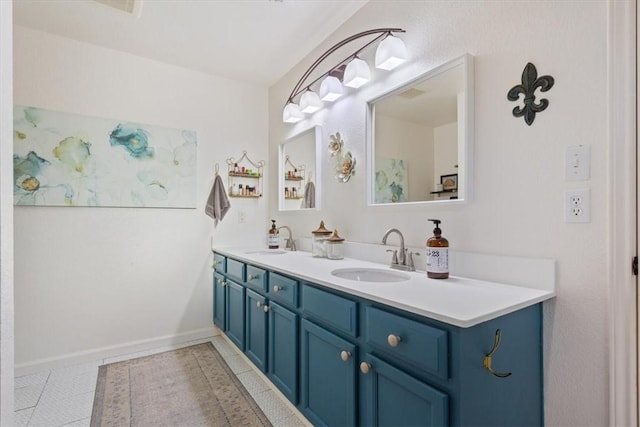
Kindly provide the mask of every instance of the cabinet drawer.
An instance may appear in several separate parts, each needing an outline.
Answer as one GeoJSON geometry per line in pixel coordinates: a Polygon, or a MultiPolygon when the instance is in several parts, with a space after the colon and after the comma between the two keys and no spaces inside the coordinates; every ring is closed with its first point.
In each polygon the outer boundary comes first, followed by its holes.
{"type": "Polygon", "coordinates": [[[302,295],[302,306],[303,312],[353,337],[357,337],[357,303],[353,301],[312,286],[304,285],[302,295]]]}
{"type": "Polygon", "coordinates": [[[241,282],[244,282],[245,263],[241,262],[230,258],[228,258],[226,264],[226,272],[228,275],[241,282]]]}
{"type": "Polygon", "coordinates": [[[267,288],[267,272],[260,268],[250,265],[246,265],[246,285],[249,287],[262,292],[266,292],[267,288]]]}
{"type": "Polygon", "coordinates": [[[269,277],[269,290],[270,298],[276,301],[296,307],[298,306],[298,281],[272,272],[269,277]]]}
{"type": "Polygon", "coordinates": [[[390,355],[395,358],[409,363],[444,379],[448,378],[448,340],[447,331],[435,328],[413,320],[369,306],[365,310],[365,336],[366,342],[375,348],[390,355]]]}
{"type": "Polygon", "coordinates": [[[214,252],[213,257],[213,267],[216,272],[222,273],[226,273],[226,257],[223,255],[214,252]]]}

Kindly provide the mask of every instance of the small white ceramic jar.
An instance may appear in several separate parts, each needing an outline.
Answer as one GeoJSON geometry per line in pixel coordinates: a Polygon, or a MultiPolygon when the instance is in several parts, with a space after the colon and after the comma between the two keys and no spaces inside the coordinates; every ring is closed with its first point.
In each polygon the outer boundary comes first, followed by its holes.
{"type": "Polygon", "coordinates": [[[326,242],[327,238],[331,235],[331,231],[325,228],[324,221],[321,221],[319,228],[316,230],[312,231],[312,257],[327,257],[326,246],[326,242]]]}
{"type": "Polygon", "coordinates": [[[345,239],[339,236],[336,228],[332,234],[326,241],[326,246],[327,258],[337,260],[344,258],[343,253],[343,243],[345,239]]]}

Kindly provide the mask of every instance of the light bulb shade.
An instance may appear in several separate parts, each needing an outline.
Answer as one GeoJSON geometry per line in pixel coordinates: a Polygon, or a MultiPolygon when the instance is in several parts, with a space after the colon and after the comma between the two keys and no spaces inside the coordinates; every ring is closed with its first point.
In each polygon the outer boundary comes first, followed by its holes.
{"type": "Polygon", "coordinates": [[[331,76],[327,76],[322,82],[319,91],[319,96],[321,100],[326,101],[332,102],[336,100],[342,96],[344,91],[341,83],[337,77],[331,76]]]}
{"type": "Polygon", "coordinates": [[[377,69],[391,70],[403,63],[407,60],[407,51],[404,42],[399,38],[392,35],[389,35],[380,43],[376,51],[375,60],[375,65],[377,69]]]}
{"type": "Polygon", "coordinates": [[[298,122],[304,118],[304,117],[298,105],[294,103],[290,102],[284,107],[283,113],[283,122],[288,123],[294,123],[298,122]]]}
{"type": "Polygon", "coordinates": [[[300,111],[304,113],[310,114],[315,112],[319,110],[322,106],[322,102],[317,94],[310,90],[306,90],[302,95],[300,101],[300,111]]]}
{"type": "Polygon", "coordinates": [[[344,77],[344,85],[353,88],[358,88],[363,85],[369,81],[371,77],[370,70],[368,65],[365,61],[358,58],[354,58],[347,66],[345,70],[344,77]]]}

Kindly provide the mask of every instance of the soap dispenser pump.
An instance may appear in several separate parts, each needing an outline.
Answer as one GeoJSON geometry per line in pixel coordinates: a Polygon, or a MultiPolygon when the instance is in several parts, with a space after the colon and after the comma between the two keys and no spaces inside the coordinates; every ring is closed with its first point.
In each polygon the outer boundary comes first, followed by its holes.
{"type": "Polygon", "coordinates": [[[435,229],[433,230],[434,236],[428,239],[426,243],[427,249],[427,261],[426,265],[427,277],[435,279],[445,279],[449,277],[448,258],[448,251],[449,243],[447,239],[441,236],[442,231],[439,227],[441,221],[437,219],[428,219],[435,224],[435,229]]]}
{"type": "Polygon", "coordinates": [[[279,247],[279,234],[278,230],[276,226],[276,221],[271,219],[272,223],[271,227],[268,231],[268,248],[271,249],[278,249],[279,247]]]}

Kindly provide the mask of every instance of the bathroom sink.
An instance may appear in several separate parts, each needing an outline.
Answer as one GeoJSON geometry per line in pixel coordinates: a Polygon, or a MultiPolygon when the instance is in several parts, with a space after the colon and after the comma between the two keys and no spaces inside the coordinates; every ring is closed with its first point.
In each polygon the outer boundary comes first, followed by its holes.
{"type": "Polygon", "coordinates": [[[269,255],[283,254],[287,253],[287,251],[278,249],[267,249],[263,250],[259,250],[246,252],[246,254],[250,254],[269,255]]]}
{"type": "Polygon", "coordinates": [[[337,277],[349,280],[367,282],[397,282],[409,280],[410,276],[404,273],[384,269],[372,268],[346,268],[334,270],[330,273],[337,277]]]}

